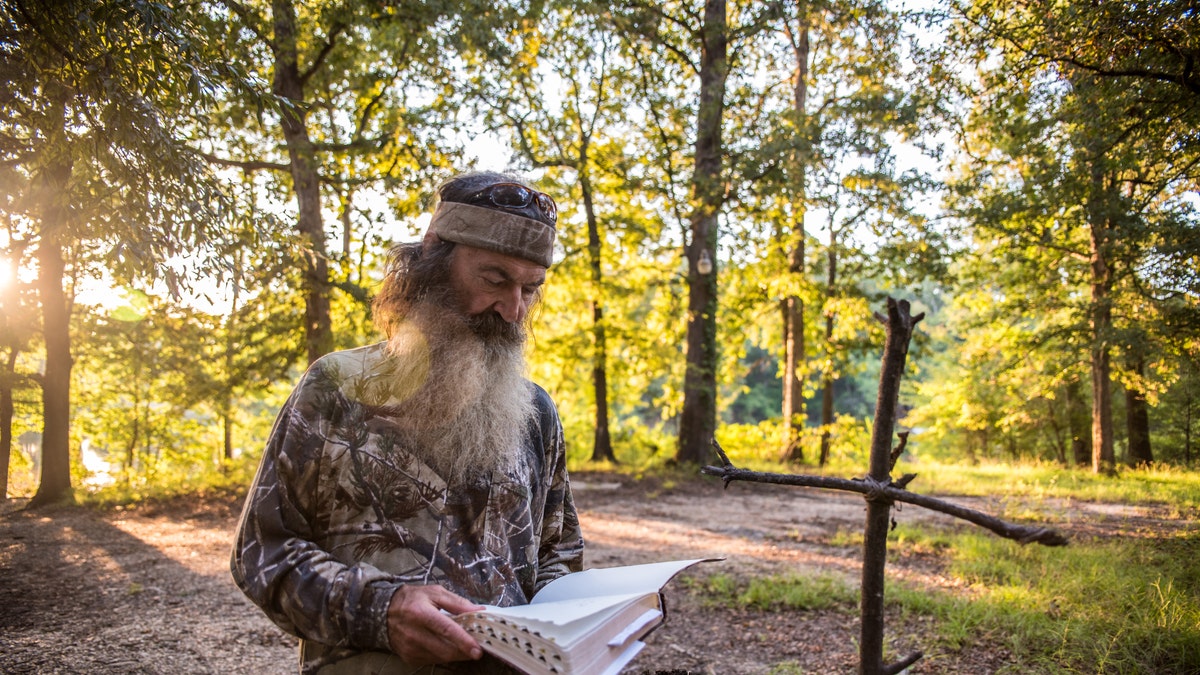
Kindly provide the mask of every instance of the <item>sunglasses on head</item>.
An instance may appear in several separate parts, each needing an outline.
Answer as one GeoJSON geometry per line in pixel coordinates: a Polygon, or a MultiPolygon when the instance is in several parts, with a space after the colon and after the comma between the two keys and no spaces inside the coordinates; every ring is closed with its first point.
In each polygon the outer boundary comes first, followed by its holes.
{"type": "Polygon", "coordinates": [[[545,194],[517,183],[504,182],[493,184],[481,190],[470,197],[469,202],[483,202],[500,208],[517,209],[524,209],[534,204],[539,212],[553,224],[557,223],[557,207],[552,198],[545,194]]]}

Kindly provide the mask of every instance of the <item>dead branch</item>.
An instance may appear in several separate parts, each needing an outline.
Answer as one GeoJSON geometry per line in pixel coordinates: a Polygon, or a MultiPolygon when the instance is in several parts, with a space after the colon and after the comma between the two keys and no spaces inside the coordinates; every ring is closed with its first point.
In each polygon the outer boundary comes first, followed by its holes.
{"type": "MultiPolygon", "coordinates": [[[[722,478],[726,485],[733,481],[743,481],[840,490],[862,493],[868,500],[876,499],[913,504],[969,521],[994,533],[1022,544],[1035,543],[1047,546],[1062,546],[1068,544],[1068,539],[1053,529],[1015,524],[997,518],[988,514],[935,498],[907,491],[900,482],[907,483],[916,474],[907,474],[899,480],[883,484],[874,483],[871,478],[851,479],[822,476],[768,473],[736,468],[731,463],[721,467],[706,466],[701,469],[701,473],[722,478]]],[[[722,459],[726,459],[723,452],[718,449],[722,459]]]]}

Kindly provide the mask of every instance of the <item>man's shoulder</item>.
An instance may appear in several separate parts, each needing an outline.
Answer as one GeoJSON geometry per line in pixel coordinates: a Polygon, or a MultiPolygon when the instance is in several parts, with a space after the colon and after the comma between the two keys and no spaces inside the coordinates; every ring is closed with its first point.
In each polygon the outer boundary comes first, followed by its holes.
{"type": "Polygon", "coordinates": [[[532,393],[536,416],[544,431],[557,427],[560,423],[557,407],[551,395],[540,385],[532,381],[528,381],[529,386],[532,393]]]}
{"type": "Polygon", "coordinates": [[[373,372],[386,358],[386,341],[364,346],[331,352],[318,358],[308,367],[304,382],[305,387],[317,385],[323,387],[341,387],[348,381],[361,378],[363,374],[373,372]]]}
{"type": "Polygon", "coordinates": [[[365,366],[386,358],[386,341],[381,341],[373,344],[331,352],[320,357],[309,367],[315,370],[336,371],[357,370],[365,366]]]}
{"type": "Polygon", "coordinates": [[[530,380],[525,380],[532,394],[535,404],[539,410],[556,407],[552,397],[542,386],[537,383],[530,380]]]}

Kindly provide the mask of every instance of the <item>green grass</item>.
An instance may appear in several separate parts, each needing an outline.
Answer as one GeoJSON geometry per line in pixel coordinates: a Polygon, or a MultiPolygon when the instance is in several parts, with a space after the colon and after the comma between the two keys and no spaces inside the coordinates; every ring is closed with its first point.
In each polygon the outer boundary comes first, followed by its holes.
{"type": "MultiPolygon", "coordinates": [[[[1200,673],[1200,532],[1172,536],[1076,541],[1064,548],[1024,546],[977,531],[950,532],[902,524],[888,540],[891,553],[935,552],[945,565],[946,574],[958,582],[959,588],[923,588],[889,579],[885,599],[889,607],[905,616],[932,617],[933,632],[925,637],[925,649],[957,650],[1000,646],[1011,652],[1020,672],[1141,674],[1146,673],[1200,673]]],[[[704,595],[719,603],[783,611],[810,611],[836,608],[857,614],[857,581],[827,574],[791,575],[755,579],[739,584],[728,578],[714,577],[704,582],[704,595]]],[[[841,535],[841,544],[853,543],[853,535],[841,535]]]]}
{"type": "Polygon", "coordinates": [[[908,487],[922,493],[1009,497],[1067,498],[1089,501],[1166,505],[1179,515],[1190,513],[1193,517],[1200,508],[1200,472],[1190,472],[1171,467],[1131,468],[1123,466],[1115,476],[1096,475],[1089,469],[1067,469],[1050,462],[1008,464],[1000,463],[978,464],[953,464],[927,461],[914,462],[901,459],[892,475],[917,472],[918,478],[908,487]]]}
{"type": "Polygon", "coordinates": [[[981,634],[998,640],[1032,665],[1082,672],[1123,673],[1200,673],[1200,533],[1170,537],[1074,542],[1066,548],[1025,547],[981,533],[952,534],[946,550],[949,575],[967,584],[965,592],[956,594],[901,587],[892,592],[892,600],[905,610],[938,617],[940,637],[948,646],[962,646],[981,634]]]}
{"type": "Polygon", "coordinates": [[[772,610],[820,610],[838,607],[848,607],[857,602],[856,592],[844,577],[826,572],[812,575],[793,574],[753,579],[742,583],[727,575],[719,574],[700,579],[686,578],[683,583],[697,591],[704,602],[715,605],[741,606],[772,610]]]}

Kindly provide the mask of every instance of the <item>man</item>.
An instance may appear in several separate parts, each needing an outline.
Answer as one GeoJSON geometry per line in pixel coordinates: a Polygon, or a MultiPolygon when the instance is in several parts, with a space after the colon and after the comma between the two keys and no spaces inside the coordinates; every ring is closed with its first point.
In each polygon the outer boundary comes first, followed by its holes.
{"type": "Polygon", "coordinates": [[[524,379],[525,322],[551,263],[557,213],[553,200],[506,175],[483,173],[457,176],[439,189],[440,200],[423,241],[395,246],[374,307],[375,320],[389,338],[383,343],[327,355],[312,365],[279,414],[243,511],[232,558],[232,572],[239,586],[280,628],[301,638],[301,673],[506,673],[450,616],[488,605],[524,604],[545,582],[582,568],[583,544],[568,482],[561,423],[547,392],[524,379]]]}

